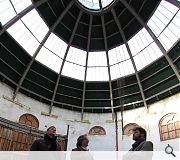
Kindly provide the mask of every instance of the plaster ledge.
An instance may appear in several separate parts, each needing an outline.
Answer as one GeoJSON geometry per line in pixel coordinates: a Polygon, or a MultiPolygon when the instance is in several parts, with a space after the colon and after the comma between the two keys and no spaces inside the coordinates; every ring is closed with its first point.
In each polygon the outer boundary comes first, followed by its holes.
{"type": "Polygon", "coordinates": [[[53,115],[46,112],[41,112],[41,115],[47,116],[57,119],[59,117],[57,115],[53,115]]]}
{"type": "Polygon", "coordinates": [[[91,124],[89,120],[84,120],[82,121],[74,119],[75,120],[70,119],[66,121],[73,122],[84,123],[91,124]]]}
{"type": "Polygon", "coordinates": [[[25,108],[30,111],[31,109],[31,108],[25,105],[24,105],[17,101],[14,101],[10,98],[4,95],[2,96],[3,98],[4,99],[19,106],[22,108],[25,108]]]}

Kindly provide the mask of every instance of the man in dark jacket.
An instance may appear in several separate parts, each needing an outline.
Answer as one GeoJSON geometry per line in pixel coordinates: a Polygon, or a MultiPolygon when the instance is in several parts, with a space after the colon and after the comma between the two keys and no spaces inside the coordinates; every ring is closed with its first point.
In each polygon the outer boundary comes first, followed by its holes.
{"type": "Polygon", "coordinates": [[[52,126],[47,129],[47,133],[45,134],[43,139],[39,139],[35,141],[32,145],[30,149],[30,151],[55,151],[60,150],[60,148],[58,144],[57,143],[57,139],[56,141],[57,137],[55,136],[56,132],[56,128],[53,126],[52,126]]]}
{"type": "Polygon", "coordinates": [[[146,141],[147,134],[145,129],[141,127],[137,127],[133,129],[133,140],[136,142],[132,144],[132,148],[128,151],[131,151],[127,153],[123,158],[123,160],[152,160],[153,152],[153,143],[150,141],[146,141]],[[137,151],[139,152],[136,152],[137,151]]]}
{"type": "Polygon", "coordinates": [[[130,151],[153,151],[153,143],[150,141],[146,141],[147,134],[144,128],[140,127],[137,127],[133,129],[133,139],[135,142],[136,143],[132,144],[132,149],[131,147],[130,151]]]}

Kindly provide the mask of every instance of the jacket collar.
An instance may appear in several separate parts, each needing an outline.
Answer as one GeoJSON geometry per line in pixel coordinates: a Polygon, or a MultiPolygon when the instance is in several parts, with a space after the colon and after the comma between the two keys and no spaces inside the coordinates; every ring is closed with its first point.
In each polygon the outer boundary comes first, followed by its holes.
{"type": "Polygon", "coordinates": [[[145,138],[141,138],[139,139],[134,143],[132,145],[132,149],[134,152],[135,148],[136,148],[143,142],[147,140],[145,138]]]}
{"type": "Polygon", "coordinates": [[[57,137],[58,136],[55,136],[51,137],[47,134],[44,135],[44,140],[47,141],[53,142],[56,141],[57,137]]]}

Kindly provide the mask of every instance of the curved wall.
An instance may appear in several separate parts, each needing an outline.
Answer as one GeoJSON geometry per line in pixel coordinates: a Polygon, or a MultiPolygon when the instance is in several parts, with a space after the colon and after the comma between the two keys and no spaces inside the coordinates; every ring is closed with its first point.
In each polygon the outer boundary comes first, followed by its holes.
{"type": "MultiPolygon", "coordinates": [[[[84,121],[82,122],[80,121],[81,115],[79,112],[75,112],[54,107],[53,108],[51,117],[44,114],[49,112],[49,106],[19,93],[14,103],[11,99],[13,94],[13,90],[5,84],[0,83],[0,117],[16,122],[18,122],[19,118],[22,114],[28,113],[32,114],[38,118],[39,122],[39,130],[46,130],[46,126],[53,125],[57,127],[57,133],[60,134],[65,135],[67,131],[67,125],[70,125],[68,144],[68,151],[75,147],[77,137],[82,134],[87,134],[92,127],[96,126],[100,126],[104,128],[106,132],[106,135],[98,136],[89,136],[90,141],[89,148],[94,151],[101,150],[109,150],[114,151],[116,147],[115,138],[115,126],[110,113],[104,114],[94,114],[86,113],[84,116],[84,121]]],[[[164,150],[164,148],[167,144],[171,144],[175,150],[179,150],[179,139],[175,139],[161,142],[160,140],[159,131],[158,125],[159,121],[165,114],[174,112],[180,114],[179,108],[180,98],[180,93],[153,104],[149,108],[149,113],[146,112],[144,108],[135,109],[130,111],[124,111],[123,122],[123,126],[129,123],[136,123],[146,129],[148,134],[148,139],[154,142],[154,147],[156,151],[160,150],[164,150]]],[[[122,138],[121,119],[120,115],[122,114],[118,113],[118,126],[119,150],[128,150],[133,142],[131,139],[131,136],[126,136],[125,134],[122,138]]]]}

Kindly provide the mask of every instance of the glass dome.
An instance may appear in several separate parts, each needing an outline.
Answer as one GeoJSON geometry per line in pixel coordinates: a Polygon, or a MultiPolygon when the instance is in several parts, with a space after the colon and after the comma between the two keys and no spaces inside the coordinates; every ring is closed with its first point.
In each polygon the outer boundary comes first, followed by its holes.
{"type": "MultiPolygon", "coordinates": [[[[110,68],[110,72],[112,80],[135,73],[135,69],[134,68],[125,44],[123,44],[108,51],[109,62],[107,64],[107,55],[105,51],[97,52],[89,52],[87,55],[87,52],[77,48],[70,46],[66,57],[65,54],[68,45],[62,40],[53,33],[51,33],[43,46],[40,50],[37,55],[36,60],[42,63],[50,68],[56,72],[59,73],[63,60],[62,75],[63,75],[77,79],[84,80],[85,72],[87,68],[86,77],[87,81],[109,81],[108,68],[110,68]],[[88,60],[86,65],[86,59],[88,55],[88,60]]],[[[167,51],[177,42],[180,36],[179,18],[180,16],[179,8],[163,0],[159,5],[154,14],[149,20],[147,24],[161,43],[166,50],[167,51]]],[[[45,36],[48,32],[49,28],[35,9],[26,14],[18,21],[7,30],[10,35],[32,56],[35,52],[45,36]]],[[[161,51],[150,35],[144,27],[136,35],[131,38],[128,42],[137,70],[138,71],[145,67],[163,55],[161,51]]],[[[3,0],[1,2],[1,11],[0,22],[4,25],[12,18],[19,14],[22,10],[26,8],[32,4],[31,0],[21,0],[17,1],[15,0],[9,1],[3,0]]],[[[88,2],[93,4],[98,2],[98,0],[89,1],[87,0],[81,0],[83,4],[88,1],[88,2]]],[[[111,3],[112,0],[102,1],[105,6],[111,3]]]]}
{"type": "MultiPolygon", "coordinates": [[[[122,106],[130,106],[134,108],[153,102],[163,97],[165,93],[169,95],[175,93],[180,84],[179,67],[179,63],[180,14],[178,5],[169,3],[173,1],[160,0],[158,1],[144,0],[140,1],[122,0],[111,6],[112,0],[101,1],[103,7],[110,6],[109,10],[100,14],[93,14],[93,12],[85,12],[74,0],[58,0],[54,1],[48,0],[0,0],[0,79],[15,88],[14,99],[19,91],[25,94],[48,104],[52,107],[54,105],[64,108],[75,108],[80,110],[85,108],[91,111],[98,110],[99,113],[104,109],[120,108],[122,106]]],[[[97,10],[101,8],[97,0],[79,0],[85,7],[89,2],[88,8],[97,10]]]]}

